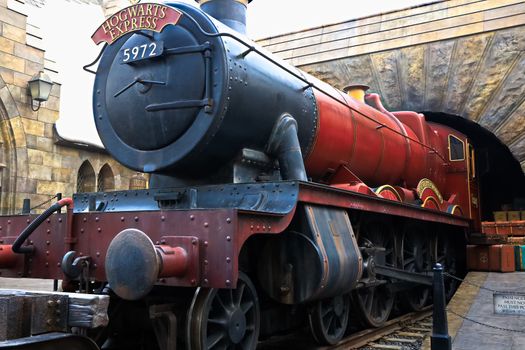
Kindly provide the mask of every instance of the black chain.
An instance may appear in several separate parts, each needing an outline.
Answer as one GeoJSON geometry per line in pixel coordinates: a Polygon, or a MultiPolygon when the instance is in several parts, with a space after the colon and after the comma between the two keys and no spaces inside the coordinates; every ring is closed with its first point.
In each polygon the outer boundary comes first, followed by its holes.
{"type": "MultiPolygon", "coordinates": [[[[478,321],[473,319],[466,316],[461,315],[452,310],[448,308],[445,310],[463,319],[471,322],[477,324],[490,328],[504,331],[521,333],[525,333],[525,330],[512,329],[495,326],[478,321]]],[[[524,288],[518,288],[515,290],[509,291],[500,291],[485,287],[471,282],[443,271],[443,275],[448,277],[465,283],[493,293],[507,293],[524,294],[522,293],[517,293],[516,290],[520,289],[522,290],[524,288]]]]}
{"type": "Polygon", "coordinates": [[[481,322],[478,321],[465,316],[463,316],[447,308],[446,311],[451,313],[465,320],[490,328],[511,332],[521,333],[525,333],[525,330],[510,329],[491,325],[481,322]]]}
{"type": "MultiPolygon", "coordinates": [[[[55,195],[54,196],[39,204],[30,208],[29,211],[31,212],[33,210],[43,206],[44,205],[50,202],[58,197],[59,196],[55,195]]],[[[17,215],[22,215],[27,213],[21,212],[17,215]]]]}
{"type": "Polygon", "coordinates": [[[453,275],[443,271],[443,275],[448,277],[465,283],[479,288],[485,290],[489,291],[493,293],[505,293],[524,294],[517,291],[522,290],[523,290],[523,287],[519,287],[513,290],[500,291],[496,290],[476,284],[467,280],[461,278],[453,275]]]}

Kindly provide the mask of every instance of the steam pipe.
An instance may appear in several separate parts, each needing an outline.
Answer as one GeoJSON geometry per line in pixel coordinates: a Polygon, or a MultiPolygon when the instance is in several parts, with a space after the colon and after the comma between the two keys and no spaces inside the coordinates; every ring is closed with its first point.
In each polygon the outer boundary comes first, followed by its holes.
{"type": "Polygon", "coordinates": [[[307,181],[307,177],[301,150],[297,132],[297,122],[293,117],[285,113],[277,122],[273,130],[266,148],[266,152],[278,159],[282,180],[292,180],[307,181]]]}
{"type": "Polygon", "coordinates": [[[32,253],[35,247],[31,246],[22,247],[22,245],[29,237],[37,227],[56,211],[65,206],[72,208],[73,204],[73,200],[70,198],[63,198],[57,202],[47,209],[28,225],[16,239],[12,246],[12,252],[20,254],[25,254],[32,253]]]}

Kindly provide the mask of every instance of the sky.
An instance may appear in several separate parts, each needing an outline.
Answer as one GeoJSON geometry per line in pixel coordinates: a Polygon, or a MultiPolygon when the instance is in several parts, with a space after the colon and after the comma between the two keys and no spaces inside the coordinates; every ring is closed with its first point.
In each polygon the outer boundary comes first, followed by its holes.
{"type": "MultiPolygon", "coordinates": [[[[94,75],[84,71],[82,67],[95,59],[101,47],[96,46],[90,38],[93,33],[104,20],[102,9],[95,5],[80,4],[73,1],[59,0],[48,0],[43,8],[38,8],[27,5],[29,14],[27,21],[40,27],[47,58],[56,61],[59,72],[57,80],[61,83],[60,116],[56,124],[59,134],[67,139],[102,145],[98,137],[93,119],[91,102],[94,75]],[[76,14],[67,16],[62,14],[76,14]]],[[[247,20],[247,33],[250,38],[257,39],[324,25],[335,23],[430,2],[430,0],[375,0],[367,2],[351,0],[323,0],[319,1],[291,0],[254,0],[248,5],[247,20]]],[[[194,0],[181,0],[186,3],[195,4],[194,0]]],[[[164,2],[151,0],[141,2],[164,2]]]]}

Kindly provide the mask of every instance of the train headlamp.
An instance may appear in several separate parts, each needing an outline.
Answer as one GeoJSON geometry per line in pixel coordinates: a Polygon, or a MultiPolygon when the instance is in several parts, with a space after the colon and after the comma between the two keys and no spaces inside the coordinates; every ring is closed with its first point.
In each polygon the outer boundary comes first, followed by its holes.
{"type": "Polygon", "coordinates": [[[49,97],[53,84],[49,76],[42,71],[40,71],[33,76],[29,81],[28,84],[31,95],[31,107],[33,111],[37,111],[40,107],[41,102],[47,101],[49,97]],[[38,103],[35,109],[34,105],[34,101],[38,101],[38,103]]]}

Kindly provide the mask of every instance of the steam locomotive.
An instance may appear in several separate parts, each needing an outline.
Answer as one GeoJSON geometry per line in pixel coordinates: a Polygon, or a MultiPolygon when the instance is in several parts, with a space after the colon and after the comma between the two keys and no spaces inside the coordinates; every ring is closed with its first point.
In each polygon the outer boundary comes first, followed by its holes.
{"type": "MultiPolygon", "coordinates": [[[[109,153],[126,167],[150,174],[149,189],[141,190],[75,194],[72,199],[63,199],[39,216],[0,217],[0,269],[2,276],[33,277],[63,280],[63,291],[109,299],[107,318],[97,325],[78,325],[72,317],[61,331],[74,329],[75,341],[90,339],[85,348],[115,349],[119,348],[170,349],[183,343],[188,349],[256,348],[259,338],[308,325],[318,343],[335,344],[344,337],[350,317],[367,326],[377,327],[387,321],[395,305],[404,310],[419,310],[429,303],[429,287],[422,282],[434,262],[441,262],[450,273],[458,274],[464,265],[465,234],[478,228],[480,207],[473,146],[465,135],[445,125],[428,122],[423,114],[408,111],[390,112],[384,108],[379,97],[360,84],[348,85],[344,93],[270,55],[243,35],[247,0],[203,0],[200,9],[183,3],[157,4],[139,3],[110,16],[92,37],[97,42],[106,41],[97,69],[93,97],[94,118],[101,139],[109,153]],[[52,214],[65,205],[68,209],[66,214],[52,214]]],[[[445,288],[449,298],[457,284],[447,279],[445,288]]]]}

